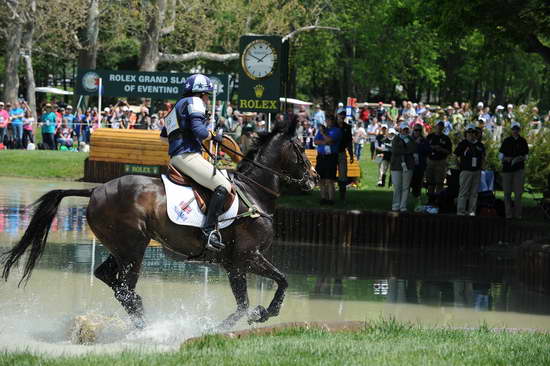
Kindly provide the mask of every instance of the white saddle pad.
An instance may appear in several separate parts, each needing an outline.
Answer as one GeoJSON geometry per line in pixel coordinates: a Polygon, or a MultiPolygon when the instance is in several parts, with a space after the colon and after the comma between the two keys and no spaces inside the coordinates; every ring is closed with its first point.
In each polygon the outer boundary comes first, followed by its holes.
{"type": "MultiPolygon", "coordinates": [[[[191,187],[177,185],[171,182],[166,175],[162,175],[162,179],[166,190],[167,212],[168,216],[172,222],[181,225],[199,227],[203,227],[205,216],[200,209],[194,195],[191,187]]],[[[219,228],[222,229],[229,226],[233,223],[234,219],[238,212],[239,200],[237,194],[229,210],[219,216],[219,228]]],[[[222,172],[227,178],[227,173],[224,169],[222,172]]]]}

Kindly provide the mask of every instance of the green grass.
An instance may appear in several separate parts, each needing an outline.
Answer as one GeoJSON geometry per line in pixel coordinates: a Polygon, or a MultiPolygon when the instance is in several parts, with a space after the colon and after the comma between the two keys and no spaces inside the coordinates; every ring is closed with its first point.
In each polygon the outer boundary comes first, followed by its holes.
{"type": "Polygon", "coordinates": [[[43,178],[50,178],[71,180],[75,180],[83,177],[84,167],[84,161],[88,154],[79,152],[39,150],[30,151],[20,150],[2,150],[0,153],[0,161],[1,163],[0,176],[43,178]]]}
{"type": "Polygon", "coordinates": [[[28,353],[0,353],[0,364],[5,365],[214,365],[421,365],[546,365],[550,363],[550,334],[526,331],[493,331],[484,325],[472,330],[459,330],[447,328],[435,328],[429,329],[388,319],[379,321],[361,331],[331,333],[318,329],[288,328],[269,335],[250,335],[236,340],[217,335],[211,335],[183,345],[178,352],[144,354],[129,352],[112,355],[88,355],[76,357],[63,356],[54,358],[28,353]]]}

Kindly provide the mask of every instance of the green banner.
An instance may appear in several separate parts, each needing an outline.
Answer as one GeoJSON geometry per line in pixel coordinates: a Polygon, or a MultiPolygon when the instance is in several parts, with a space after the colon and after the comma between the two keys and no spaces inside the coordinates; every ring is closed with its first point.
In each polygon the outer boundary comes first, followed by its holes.
{"type": "Polygon", "coordinates": [[[286,65],[286,59],[282,53],[282,41],[281,37],[275,36],[242,36],[240,39],[240,62],[239,85],[239,98],[238,109],[241,111],[264,112],[278,112],[280,107],[281,65],[286,65]]]}
{"type": "Polygon", "coordinates": [[[153,166],[134,164],[125,164],[124,167],[124,173],[127,174],[139,174],[137,175],[143,174],[157,176],[159,175],[159,167],[157,166],[153,166]]]}
{"type": "MultiPolygon", "coordinates": [[[[184,81],[192,74],[186,73],[148,72],[144,72],[113,70],[94,70],[78,69],[76,88],[76,94],[81,95],[99,95],[99,78],[101,78],[102,86],[101,94],[104,96],[125,97],[142,97],[156,99],[178,99],[182,96],[184,81]]],[[[224,101],[228,97],[229,79],[229,75],[207,75],[217,86],[217,99],[224,101]]]]}

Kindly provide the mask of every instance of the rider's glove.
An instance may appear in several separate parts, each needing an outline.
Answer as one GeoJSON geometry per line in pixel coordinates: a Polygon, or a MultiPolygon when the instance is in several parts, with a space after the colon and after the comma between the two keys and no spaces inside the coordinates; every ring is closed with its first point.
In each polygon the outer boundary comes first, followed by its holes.
{"type": "Polygon", "coordinates": [[[217,143],[221,143],[223,139],[223,130],[219,129],[217,133],[211,132],[212,136],[212,140],[216,141],[217,143]]]}

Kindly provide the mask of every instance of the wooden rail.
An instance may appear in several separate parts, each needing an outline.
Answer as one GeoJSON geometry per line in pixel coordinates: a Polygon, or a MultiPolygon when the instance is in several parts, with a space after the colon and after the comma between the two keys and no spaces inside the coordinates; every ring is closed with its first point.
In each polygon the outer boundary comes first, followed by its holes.
{"type": "MultiPolygon", "coordinates": [[[[85,180],[92,182],[104,182],[126,174],[140,174],[156,176],[164,171],[169,160],[167,143],[161,140],[159,131],[124,129],[101,128],[94,131],[91,137],[90,154],[85,163],[85,180]],[[134,170],[129,170],[128,165],[136,165],[143,166],[142,170],[136,166],[134,170]]],[[[348,156],[348,176],[354,178],[361,177],[360,167],[358,162],[351,163],[348,156]]],[[[315,166],[317,154],[315,150],[306,150],[306,154],[311,163],[315,166]]],[[[241,160],[228,152],[235,162],[241,160]]],[[[234,149],[239,150],[237,146],[230,146],[234,149]]]]}

